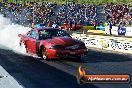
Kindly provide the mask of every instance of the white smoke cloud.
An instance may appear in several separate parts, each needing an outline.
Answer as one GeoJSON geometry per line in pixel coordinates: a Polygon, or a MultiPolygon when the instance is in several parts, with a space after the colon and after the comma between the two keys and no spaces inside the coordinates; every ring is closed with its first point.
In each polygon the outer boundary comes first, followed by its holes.
{"type": "Polygon", "coordinates": [[[1,15],[0,16],[0,48],[4,48],[5,46],[5,49],[9,49],[19,53],[21,53],[21,50],[19,45],[20,37],[19,39],[18,34],[23,34],[30,30],[30,28],[29,27],[25,27],[20,25],[11,23],[11,21],[9,19],[5,18],[1,15]]]}

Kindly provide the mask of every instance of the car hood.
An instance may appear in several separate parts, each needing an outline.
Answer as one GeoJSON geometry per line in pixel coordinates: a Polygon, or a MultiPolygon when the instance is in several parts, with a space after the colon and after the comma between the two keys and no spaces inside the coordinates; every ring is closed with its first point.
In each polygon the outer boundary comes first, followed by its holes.
{"type": "Polygon", "coordinates": [[[54,37],[51,39],[47,39],[46,41],[52,44],[57,45],[71,45],[80,43],[76,40],[69,37],[54,37]]]}

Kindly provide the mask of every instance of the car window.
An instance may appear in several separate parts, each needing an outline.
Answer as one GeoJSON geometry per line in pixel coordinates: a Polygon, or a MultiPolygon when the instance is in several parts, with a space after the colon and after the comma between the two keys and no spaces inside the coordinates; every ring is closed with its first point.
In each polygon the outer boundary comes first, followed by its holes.
{"type": "Polygon", "coordinates": [[[37,30],[31,30],[28,34],[27,33],[28,37],[36,39],[38,39],[38,35],[36,31],[37,30]]]}
{"type": "Polygon", "coordinates": [[[66,32],[62,30],[57,29],[53,30],[54,29],[51,29],[47,30],[41,30],[40,33],[39,38],[40,36],[40,40],[43,39],[51,38],[56,37],[70,37],[70,35],[66,32]]]}
{"type": "Polygon", "coordinates": [[[39,34],[40,40],[43,39],[51,38],[51,34],[45,30],[41,30],[43,31],[40,31],[40,36],[39,34]]]}

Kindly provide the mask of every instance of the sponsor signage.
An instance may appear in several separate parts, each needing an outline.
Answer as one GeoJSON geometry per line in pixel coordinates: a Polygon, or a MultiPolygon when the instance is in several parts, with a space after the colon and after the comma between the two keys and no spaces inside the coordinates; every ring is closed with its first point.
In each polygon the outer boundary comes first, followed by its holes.
{"type": "Polygon", "coordinates": [[[132,36],[132,27],[126,27],[126,31],[125,36],[132,36]]]}
{"type": "Polygon", "coordinates": [[[125,35],[126,31],[126,28],[123,27],[118,30],[118,35],[125,35]]]}

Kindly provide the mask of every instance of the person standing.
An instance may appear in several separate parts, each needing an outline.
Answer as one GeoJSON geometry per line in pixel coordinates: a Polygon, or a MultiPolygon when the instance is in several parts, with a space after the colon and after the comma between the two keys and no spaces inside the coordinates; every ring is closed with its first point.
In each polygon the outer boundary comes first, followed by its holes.
{"type": "Polygon", "coordinates": [[[76,31],[77,27],[77,22],[75,17],[74,22],[74,31],[76,31]]]}
{"type": "Polygon", "coordinates": [[[71,17],[70,19],[70,30],[72,30],[72,22],[73,24],[71,17]]]}
{"type": "Polygon", "coordinates": [[[93,20],[94,31],[95,29],[96,31],[96,20],[93,20]]]}
{"type": "Polygon", "coordinates": [[[113,22],[109,21],[109,32],[111,36],[112,34],[111,32],[112,28],[112,23],[113,22]]]}

